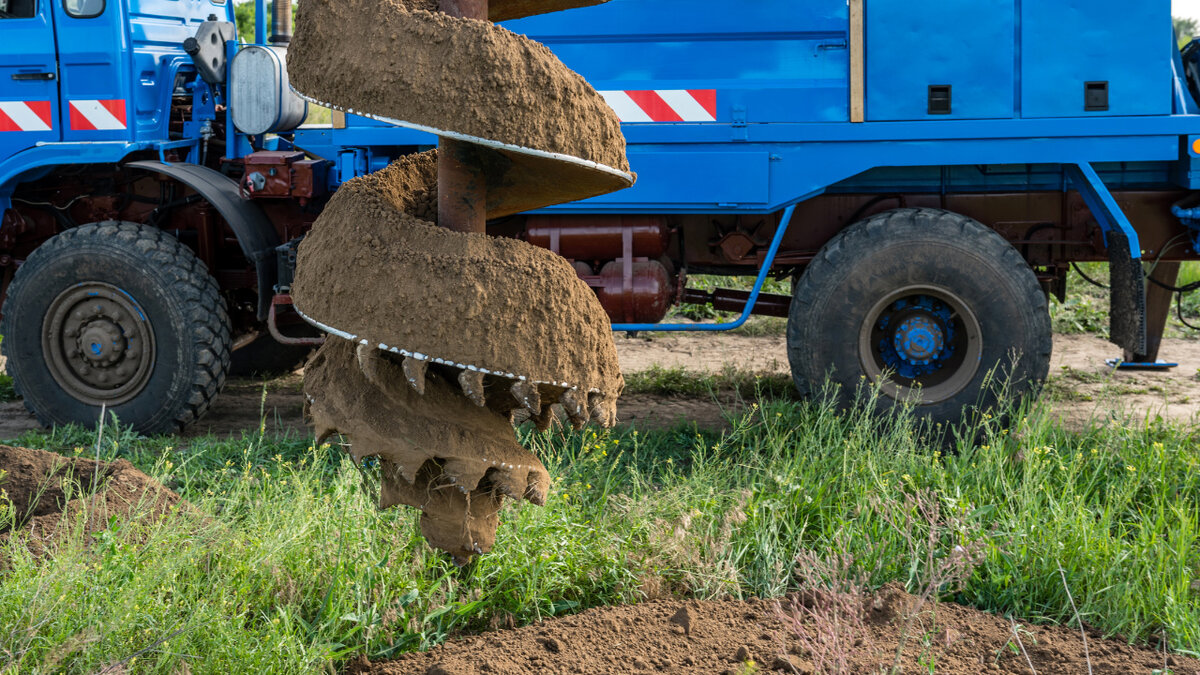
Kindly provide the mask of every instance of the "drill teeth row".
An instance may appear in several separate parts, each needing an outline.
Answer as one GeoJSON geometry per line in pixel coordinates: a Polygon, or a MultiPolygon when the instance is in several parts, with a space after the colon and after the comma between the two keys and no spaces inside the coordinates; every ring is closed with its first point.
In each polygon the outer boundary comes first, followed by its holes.
{"type": "MultiPolygon", "coordinates": [[[[563,408],[574,429],[580,429],[590,421],[610,427],[615,421],[615,412],[600,392],[592,392],[586,395],[578,389],[568,388],[558,395],[558,402],[563,408]]],[[[521,415],[521,419],[533,419],[540,429],[546,430],[554,418],[550,405],[543,405],[542,396],[536,383],[526,380],[516,380],[509,388],[509,392],[519,407],[525,414],[521,415]]],[[[456,380],[466,398],[479,407],[487,405],[485,375],[481,370],[460,369],[456,380]]],[[[424,394],[429,361],[409,356],[402,360],[402,369],[410,386],[419,394],[424,394]]],[[[357,348],[359,366],[368,380],[376,381],[375,371],[377,367],[374,360],[380,356],[379,352],[362,343],[357,348]]]]}

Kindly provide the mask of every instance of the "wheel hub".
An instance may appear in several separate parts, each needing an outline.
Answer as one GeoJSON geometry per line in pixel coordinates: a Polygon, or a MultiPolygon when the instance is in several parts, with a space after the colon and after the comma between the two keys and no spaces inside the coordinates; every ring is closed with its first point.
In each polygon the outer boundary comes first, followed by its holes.
{"type": "Polygon", "coordinates": [[[129,294],[109,284],[89,281],[66,290],[52,302],[44,320],[43,345],[47,365],[56,381],[73,396],[86,403],[115,405],[128,400],[142,390],[148,381],[154,360],[154,344],[152,330],[139,305],[129,294]]]}
{"type": "Polygon", "coordinates": [[[885,390],[894,398],[902,399],[917,391],[922,403],[932,403],[950,398],[969,384],[978,368],[981,343],[978,322],[962,300],[945,289],[914,286],[897,290],[881,299],[869,312],[860,333],[859,352],[865,373],[873,380],[885,378],[885,390]]]}
{"type": "Polygon", "coordinates": [[[904,321],[898,326],[893,339],[894,346],[900,359],[912,365],[930,365],[933,359],[943,350],[945,342],[945,331],[930,317],[923,314],[918,314],[904,321]]]}
{"type": "Polygon", "coordinates": [[[118,324],[107,317],[100,317],[87,324],[77,340],[77,350],[90,365],[97,367],[105,367],[113,365],[124,359],[127,343],[118,324]]]}

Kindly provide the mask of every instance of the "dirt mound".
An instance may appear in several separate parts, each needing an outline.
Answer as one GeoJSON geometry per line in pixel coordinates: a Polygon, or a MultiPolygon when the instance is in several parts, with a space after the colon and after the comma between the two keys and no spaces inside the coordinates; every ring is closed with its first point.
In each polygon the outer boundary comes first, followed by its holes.
{"type": "MultiPolygon", "coordinates": [[[[423,395],[410,386],[401,367],[371,348],[364,348],[372,361],[360,366],[356,345],[331,337],[306,367],[305,390],[310,414],[319,440],[337,431],[352,438],[351,451],[356,458],[379,457],[381,464],[380,508],[401,504],[420,508],[423,534],[431,545],[448,551],[460,562],[492,548],[498,523],[498,512],[504,496],[543,504],[551,481],[540,461],[516,441],[507,410],[477,406],[458,392],[458,384],[446,378],[447,373],[434,367],[427,375],[423,395]]],[[[509,397],[493,397],[498,401],[507,401],[509,397]]]]}
{"type": "MultiPolygon", "coordinates": [[[[429,200],[435,168],[432,154],[402,160],[377,173],[350,181],[338,190],[300,246],[293,296],[296,306],[310,318],[366,340],[449,361],[522,376],[537,382],[566,383],[583,391],[597,390],[605,394],[606,417],[623,387],[609,320],[593,291],[576,274],[570,263],[556,254],[518,240],[454,232],[414,217],[411,213],[432,214],[436,209],[429,200]]],[[[542,397],[553,403],[553,390],[542,397]]]]}
{"type": "MultiPolygon", "coordinates": [[[[598,93],[579,75],[568,68],[545,46],[487,22],[455,18],[428,10],[428,0],[306,0],[298,10],[295,35],[288,52],[288,70],[292,84],[305,95],[346,108],[536,150],[569,155],[625,171],[629,169],[619,119],[598,93]]],[[[587,2],[538,3],[569,7],[587,2]]]]}
{"type": "Polygon", "coordinates": [[[126,459],[108,463],[81,458],[69,458],[47,451],[0,445],[0,487],[7,501],[0,500],[0,506],[11,506],[16,528],[9,529],[7,523],[0,525],[0,542],[15,536],[24,536],[30,549],[38,555],[55,539],[59,526],[64,520],[86,515],[85,533],[94,534],[108,528],[112,516],[127,516],[136,513],[163,514],[180,502],[178,495],[135,468],[126,459]]]}
{"type": "MultiPolygon", "coordinates": [[[[514,675],[535,672],[596,674],[653,672],[709,674],[763,672],[804,673],[821,672],[788,624],[778,618],[778,604],[771,601],[686,602],[686,613],[679,602],[651,602],[634,606],[593,609],[576,616],[552,619],[518,629],[477,635],[393,661],[353,666],[346,672],[379,675],[514,675]],[[751,659],[756,669],[745,667],[751,659]]],[[[947,604],[938,606],[936,616],[926,611],[909,624],[907,646],[901,661],[904,673],[925,672],[936,663],[936,672],[949,674],[1008,673],[1027,675],[1031,671],[1021,651],[1022,644],[1038,673],[1088,673],[1080,632],[1066,628],[1021,626],[1019,643],[1008,620],[962,606],[947,604]]],[[[1166,668],[1177,674],[1200,673],[1200,661],[1088,635],[1092,672],[1112,675],[1166,668]]],[[[862,634],[847,641],[846,672],[863,673],[890,669],[905,622],[899,616],[889,621],[868,621],[862,634]]],[[[891,597],[887,603],[910,606],[891,597]]]]}

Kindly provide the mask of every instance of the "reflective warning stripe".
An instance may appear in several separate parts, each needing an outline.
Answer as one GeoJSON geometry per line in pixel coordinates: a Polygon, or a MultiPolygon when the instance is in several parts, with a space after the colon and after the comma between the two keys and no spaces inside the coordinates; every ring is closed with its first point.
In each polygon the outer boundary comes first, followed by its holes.
{"type": "Polygon", "coordinates": [[[52,109],[50,101],[0,101],[0,132],[9,131],[27,131],[32,132],[52,130],[52,109]]]}
{"type": "Polygon", "coordinates": [[[716,122],[716,90],[619,90],[599,92],[616,113],[621,121],[629,123],[644,122],[716,122]]]}
{"type": "Polygon", "coordinates": [[[127,129],[125,101],[121,99],[113,100],[73,100],[69,102],[70,110],[70,129],[75,130],[97,130],[101,131],[122,130],[127,129]]]}

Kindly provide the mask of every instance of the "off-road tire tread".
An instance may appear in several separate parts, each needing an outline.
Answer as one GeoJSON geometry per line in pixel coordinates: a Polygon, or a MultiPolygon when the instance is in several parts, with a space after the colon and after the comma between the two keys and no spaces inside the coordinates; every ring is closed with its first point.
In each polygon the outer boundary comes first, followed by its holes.
{"type": "MultiPolygon", "coordinates": [[[[860,252],[888,240],[919,239],[934,231],[956,234],[963,241],[971,241],[973,249],[994,261],[998,269],[1009,270],[1020,286],[1021,302],[1027,303],[1038,317],[1044,317],[1045,329],[1036,332],[1032,355],[1040,366],[1030,385],[1036,390],[1048,375],[1048,366],[1052,350],[1052,333],[1050,329],[1047,299],[1029,265],[1016,249],[994,230],[966,216],[944,210],[928,208],[902,208],[880,213],[846,227],[826,243],[795,285],[789,319],[789,349],[803,349],[804,345],[793,345],[790,336],[798,316],[805,316],[814,311],[813,300],[823,295],[820,291],[835,278],[836,271],[854,263],[860,252]]],[[[814,384],[801,369],[793,368],[793,380],[801,395],[810,396],[815,393],[814,384]]]]}
{"type": "MultiPolygon", "coordinates": [[[[155,227],[122,221],[111,220],[82,225],[65,231],[49,239],[32,253],[22,267],[52,259],[61,252],[77,250],[95,241],[110,245],[113,240],[123,242],[129,251],[139,255],[174,280],[173,290],[182,299],[192,323],[192,339],[199,349],[187,402],[173,418],[173,428],[144,429],[142,433],[175,432],[203,417],[223,387],[230,362],[231,328],[225,301],[216,282],[205,265],[189,248],[174,237],[155,227]]],[[[13,376],[14,392],[25,400],[25,406],[44,425],[49,426],[54,422],[33,408],[22,392],[22,383],[13,376]]],[[[19,269],[9,288],[8,297],[17,297],[23,292],[24,278],[19,269]]],[[[7,315],[0,323],[0,335],[10,333],[7,315]]],[[[8,346],[0,340],[0,354],[8,346]]]]}

